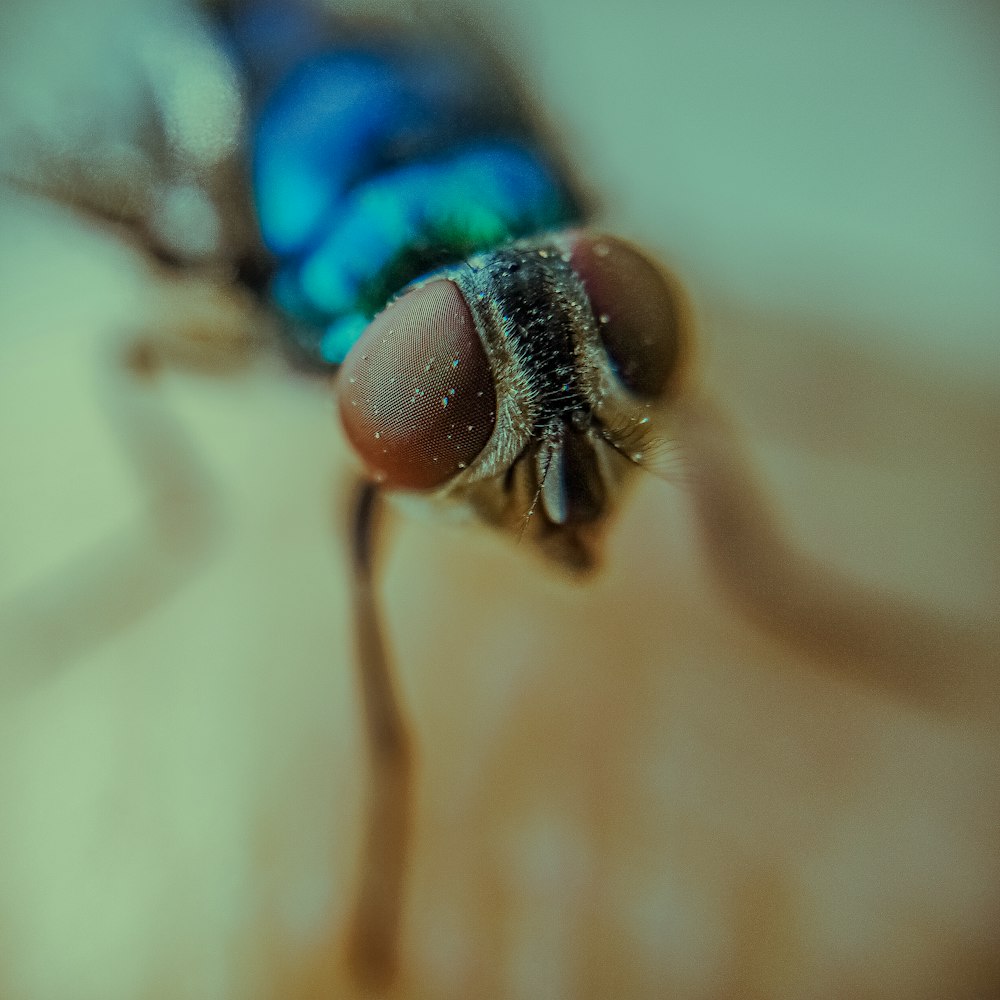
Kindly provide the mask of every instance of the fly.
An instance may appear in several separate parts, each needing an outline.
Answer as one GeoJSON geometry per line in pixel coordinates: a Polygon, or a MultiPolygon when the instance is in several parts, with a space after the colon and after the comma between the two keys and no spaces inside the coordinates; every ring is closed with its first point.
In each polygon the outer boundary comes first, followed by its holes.
{"type": "Polygon", "coordinates": [[[1,168],[3,183],[65,203],[114,225],[161,265],[143,271],[160,296],[150,307],[151,321],[115,340],[101,369],[110,425],[145,494],[147,523],[24,599],[0,607],[0,659],[9,685],[12,663],[32,679],[78,658],[162,602],[202,566],[220,527],[211,471],[156,386],[162,368],[226,374],[256,358],[279,315],[287,352],[313,371],[339,374],[339,418],[366,470],[352,512],[353,595],[359,675],[370,765],[363,858],[347,938],[349,971],[365,987],[391,982],[397,967],[410,844],[414,759],[407,719],[397,697],[380,621],[375,573],[379,509],[384,492],[402,493],[465,510],[575,572],[594,569],[603,535],[635,467],[670,470],[670,429],[684,442],[687,495],[708,563],[753,625],[833,669],[903,700],[950,708],[970,701],[969,678],[940,664],[994,662],[994,633],[832,573],[788,544],[722,411],[687,387],[689,328],[683,296],[674,280],[633,245],[586,228],[586,202],[499,61],[475,37],[438,22],[431,30],[325,17],[308,7],[235,1],[217,6],[214,41],[194,19],[147,67],[148,111],[126,120],[101,106],[114,143],[21,144],[1,168]],[[244,111],[252,125],[247,158],[254,196],[246,201],[231,145],[244,111]],[[249,290],[267,293],[267,315],[249,290]]]}
{"type": "Polygon", "coordinates": [[[288,4],[254,3],[230,10],[225,24],[229,44],[248,82],[253,121],[251,161],[255,208],[271,259],[270,297],[286,316],[286,337],[294,352],[311,367],[339,371],[339,411],[347,437],[377,484],[462,508],[491,525],[522,537],[563,567],[585,571],[598,564],[600,541],[633,466],[649,457],[679,383],[685,357],[685,317],[679,288],[642,253],[622,240],[581,229],[587,215],[583,200],[510,75],[481,43],[438,24],[433,32],[369,29],[288,4]]]}
{"type": "Polygon", "coordinates": [[[440,24],[431,32],[363,26],[292,5],[263,2],[226,9],[223,36],[246,81],[251,114],[251,167],[254,207],[271,261],[268,295],[285,319],[286,344],[302,364],[319,371],[338,370],[338,409],[343,428],[367,472],[353,514],[355,618],[371,777],[361,878],[349,935],[349,964],[358,981],[385,984],[395,973],[409,846],[412,764],[406,716],[398,702],[378,616],[372,562],[382,492],[403,493],[457,508],[532,545],[553,563],[577,573],[596,568],[603,535],[635,465],[648,460],[686,361],[684,308],[678,286],[640,251],[625,241],[585,229],[585,204],[509,75],[485,46],[440,24]]]}

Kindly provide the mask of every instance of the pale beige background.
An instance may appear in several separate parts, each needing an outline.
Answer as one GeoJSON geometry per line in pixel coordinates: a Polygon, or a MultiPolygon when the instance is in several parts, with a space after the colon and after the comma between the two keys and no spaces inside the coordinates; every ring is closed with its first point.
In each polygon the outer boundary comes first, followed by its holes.
{"type": "MultiPolygon", "coordinates": [[[[399,995],[422,997],[990,997],[1000,988],[996,642],[940,653],[939,685],[910,685],[898,662],[852,664],[760,627],[709,567],[688,493],[648,478],[629,500],[609,540],[606,570],[586,588],[571,587],[499,537],[400,517],[391,523],[383,570],[386,621],[418,747],[417,833],[399,995]]],[[[225,376],[167,375],[145,396],[177,419],[212,480],[211,546],[190,556],[173,535],[150,532],[143,464],[172,482],[165,449],[130,463],[111,361],[123,335],[223,315],[234,330],[261,328],[243,304],[172,285],[115,234],[51,202],[0,188],[0,919],[0,996],[14,1000],[346,996],[339,951],[354,877],[364,773],[346,604],[346,556],[337,516],[350,467],[326,387],[296,379],[262,353],[248,370],[225,376]],[[82,600],[138,545],[154,607],[126,625],[82,600]]],[[[500,36],[526,67],[613,227],[654,247],[689,283],[702,330],[707,384],[733,411],[789,535],[825,565],[994,632],[998,599],[997,329],[1000,316],[1000,132],[997,16],[982,3],[711,4],[522,2],[504,3],[500,36]]],[[[59,195],[107,176],[109,143],[134,141],[144,48],[199,37],[197,25],[167,3],[8,3],[0,17],[0,121],[3,170],[59,195]]]]}

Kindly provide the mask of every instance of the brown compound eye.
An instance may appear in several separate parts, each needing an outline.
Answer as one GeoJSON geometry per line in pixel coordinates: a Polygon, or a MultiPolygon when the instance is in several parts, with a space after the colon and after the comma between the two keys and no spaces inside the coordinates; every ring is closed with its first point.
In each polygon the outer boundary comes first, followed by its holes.
{"type": "Polygon", "coordinates": [[[572,243],[570,264],[582,281],[592,307],[602,342],[622,384],[634,394],[652,399],[663,395],[682,358],[683,316],[677,294],[659,268],[636,248],[618,238],[584,231],[572,243]]]}
{"type": "Polygon", "coordinates": [[[345,360],[340,373],[339,411],[347,437],[371,472],[388,487],[423,491],[442,485],[470,463],[485,446],[495,428],[496,396],[491,369],[468,307],[456,285],[441,278],[404,294],[373,320],[345,360]]]}

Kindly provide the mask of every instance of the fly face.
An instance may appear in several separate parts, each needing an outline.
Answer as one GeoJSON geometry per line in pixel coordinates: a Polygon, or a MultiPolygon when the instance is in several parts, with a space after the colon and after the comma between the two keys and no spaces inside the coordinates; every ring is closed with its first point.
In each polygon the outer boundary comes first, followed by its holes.
{"type": "Polygon", "coordinates": [[[532,541],[558,562],[579,570],[595,565],[598,541],[631,467],[643,453],[679,365],[679,323],[675,292],[648,259],[621,241],[574,229],[584,218],[583,203],[513,78],[487,53],[453,34],[367,33],[344,23],[325,26],[297,8],[271,9],[264,37],[246,19],[234,34],[235,48],[257,73],[253,159],[255,201],[263,238],[274,258],[273,299],[292,319],[288,331],[309,364],[330,369],[345,361],[340,408],[347,434],[371,472],[388,489],[424,494],[469,509],[490,524],[532,541]],[[272,56],[275,23],[297,25],[292,36],[329,40],[315,48],[292,45],[285,59],[272,56]]]}
{"type": "Polygon", "coordinates": [[[388,488],[422,493],[440,501],[466,504],[484,521],[532,540],[546,554],[571,569],[586,570],[596,564],[598,544],[627,479],[665,432],[667,406],[677,387],[684,357],[683,314],[678,292],[663,273],[635,248],[619,239],[586,231],[570,231],[515,243],[469,260],[408,290],[373,321],[347,359],[341,374],[340,412],[347,435],[374,477],[388,488]]]}

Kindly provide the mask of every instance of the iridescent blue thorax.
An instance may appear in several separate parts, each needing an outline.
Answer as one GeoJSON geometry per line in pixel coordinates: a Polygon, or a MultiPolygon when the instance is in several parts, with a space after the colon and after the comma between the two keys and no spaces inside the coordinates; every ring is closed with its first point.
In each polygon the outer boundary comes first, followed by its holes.
{"type": "Polygon", "coordinates": [[[579,207],[522,110],[515,89],[475,52],[447,41],[370,31],[366,36],[319,19],[317,13],[286,5],[258,4],[241,10],[227,27],[231,46],[251,82],[253,193],[263,239],[276,264],[270,294],[294,321],[294,336],[309,358],[323,364],[339,364],[372,317],[406,284],[439,268],[534,233],[566,225],[580,217],[579,207]]]}

